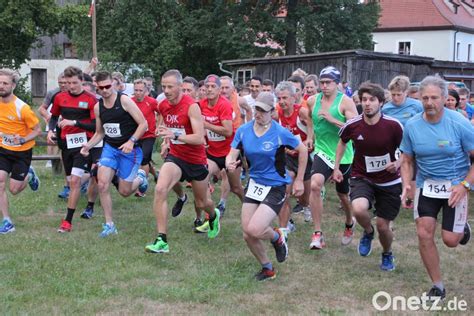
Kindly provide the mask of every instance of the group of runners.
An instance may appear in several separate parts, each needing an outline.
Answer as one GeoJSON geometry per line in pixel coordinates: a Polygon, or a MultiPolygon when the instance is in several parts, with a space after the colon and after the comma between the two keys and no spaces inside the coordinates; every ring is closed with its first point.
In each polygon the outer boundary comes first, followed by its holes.
{"type": "MultiPolygon", "coordinates": [[[[189,198],[183,189],[184,182],[190,182],[194,198],[195,230],[214,238],[218,236],[229,193],[235,194],[242,203],[241,222],[245,243],[261,265],[256,280],[275,279],[276,273],[263,241],[271,241],[278,262],[284,262],[288,255],[287,235],[296,229],[291,219],[292,212],[302,211],[305,220],[314,226],[309,247],[315,251],[326,247],[323,223],[325,184],[332,180],[345,217],[341,229],[341,244],[346,245],[352,243],[356,222],[364,229],[357,249],[361,256],[370,256],[376,231],[382,247],[380,268],[385,271],[395,270],[392,223],[402,207],[413,207],[421,257],[433,284],[427,296],[444,298],[446,294],[440,271],[439,257],[434,238],[438,214],[442,210],[442,240],[449,247],[467,244],[471,233],[467,218],[468,193],[474,181],[474,169],[469,161],[474,155],[474,127],[463,113],[444,107],[449,96],[447,83],[439,77],[428,76],[420,84],[418,93],[421,101],[408,97],[409,79],[404,76],[396,76],[388,86],[390,100],[386,100],[387,93],[380,85],[368,82],[362,84],[354,94],[361,101],[358,105],[341,88],[341,72],[330,65],[316,75],[295,74],[274,86],[272,82],[254,75],[249,82],[247,95],[239,95],[230,77],[209,75],[201,83],[191,77],[185,77],[177,70],[168,70],[161,78],[162,94],[152,97],[151,83],[143,78],[133,83],[133,98],[122,92],[123,77],[105,72],[92,73],[93,89],[86,88],[84,72],[75,67],[68,67],[60,77],[66,86],[51,98],[51,112],[41,109],[49,128],[48,141],[60,148],[69,192],[66,215],[57,232],[70,233],[82,186],[88,181],[88,204],[81,217],[88,219],[92,217],[97,194],[106,217],[99,237],[107,237],[118,232],[112,216],[111,182],[122,196],[144,196],[148,188],[148,173],[156,173],[150,163],[156,137],[162,139],[160,153],[164,161],[156,178],[153,207],[156,220],[157,238],[144,248],[147,253],[166,253],[170,251],[167,229],[169,209],[167,200],[172,190],[177,198],[170,214],[178,217],[189,198]],[[217,208],[211,197],[212,179],[222,179],[221,194],[217,208]],[[249,177],[244,189],[240,180],[245,169],[249,177]],[[289,203],[291,195],[297,198],[298,204],[292,211],[289,203]]],[[[0,72],[0,130],[2,137],[0,148],[0,205],[4,217],[0,234],[12,233],[15,227],[9,215],[6,187],[7,179],[12,195],[21,192],[28,182],[33,191],[38,189],[39,181],[31,164],[34,139],[41,131],[38,119],[31,108],[12,94],[19,78],[13,71],[3,68],[0,72]]]]}

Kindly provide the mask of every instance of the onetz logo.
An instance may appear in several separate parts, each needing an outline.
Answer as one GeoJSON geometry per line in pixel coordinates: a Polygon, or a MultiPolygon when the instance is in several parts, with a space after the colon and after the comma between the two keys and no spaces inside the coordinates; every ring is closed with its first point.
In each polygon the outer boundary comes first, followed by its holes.
{"type": "Polygon", "coordinates": [[[455,298],[447,301],[444,307],[440,298],[436,298],[434,301],[430,301],[426,292],[421,295],[421,297],[415,296],[408,297],[400,296],[395,296],[393,297],[388,293],[384,291],[379,291],[372,296],[372,306],[378,311],[385,311],[389,310],[398,311],[416,311],[420,310],[425,311],[465,311],[468,309],[466,300],[455,298]]]}

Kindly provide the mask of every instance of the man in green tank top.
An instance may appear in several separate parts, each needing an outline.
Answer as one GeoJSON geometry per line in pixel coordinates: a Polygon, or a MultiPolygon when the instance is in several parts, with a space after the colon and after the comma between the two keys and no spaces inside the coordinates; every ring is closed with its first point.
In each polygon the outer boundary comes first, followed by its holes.
{"type": "MultiPolygon", "coordinates": [[[[312,167],[311,188],[310,205],[313,219],[314,229],[310,246],[311,249],[321,249],[325,247],[325,242],[321,227],[321,221],[323,210],[323,201],[321,195],[321,191],[325,183],[331,176],[333,171],[336,154],[336,150],[339,139],[339,129],[344,125],[347,120],[351,119],[357,115],[356,107],[352,99],[348,97],[338,90],[338,84],[340,83],[341,75],[337,69],[329,65],[320,72],[320,87],[322,92],[308,99],[308,105],[311,109],[315,138],[314,151],[315,155],[312,167]]],[[[341,161],[340,169],[345,178],[341,183],[336,183],[336,190],[346,216],[345,221],[345,229],[342,238],[342,244],[347,246],[352,240],[354,226],[355,222],[352,217],[349,196],[349,179],[351,166],[353,159],[354,153],[351,145],[349,145],[341,161]]]]}

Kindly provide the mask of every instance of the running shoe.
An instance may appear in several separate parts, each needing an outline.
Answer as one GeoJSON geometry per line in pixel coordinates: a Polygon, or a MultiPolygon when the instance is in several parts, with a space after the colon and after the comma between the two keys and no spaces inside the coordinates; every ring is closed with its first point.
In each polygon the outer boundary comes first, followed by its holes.
{"type": "Polygon", "coordinates": [[[62,191],[58,194],[58,197],[64,199],[68,199],[70,191],[70,187],[68,186],[64,186],[62,191]]]}
{"type": "Polygon", "coordinates": [[[466,222],[464,229],[464,235],[460,242],[458,242],[462,245],[466,245],[469,241],[471,237],[471,228],[468,222],[466,222]]]}
{"type": "Polygon", "coordinates": [[[363,236],[360,240],[358,247],[358,251],[360,255],[361,256],[365,256],[363,257],[370,255],[372,248],[372,241],[374,237],[374,232],[370,234],[366,233],[364,229],[363,236]]]}
{"type": "Polygon", "coordinates": [[[322,249],[326,246],[325,244],[324,237],[322,232],[319,231],[312,234],[312,240],[310,244],[310,249],[314,250],[318,250],[322,249]]]}
{"type": "Polygon", "coordinates": [[[0,226],[0,234],[7,234],[15,231],[16,230],[14,224],[10,221],[8,219],[4,219],[2,223],[2,226],[0,226]]]}
{"type": "Polygon", "coordinates": [[[297,214],[302,212],[304,211],[304,207],[302,206],[298,203],[294,206],[296,207],[293,207],[292,212],[293,214],[297,214]]]}
{"type": "Polygon", "coordinates": [[[224,217],[224,216],[226,209],[223,203],[219,203],[217,206],[218,210],[219,208],[221,218],[224,217]]]}
{"type": "Polygon", "coordinates": [[[142,183],[139,185],[138,190],[138,191],[144,195],[148,188],[148,182],[145,170],[139,169],[137,174],[137,178],[138,177],[142,179],[142,183]]]}
{"type": "Polygon", "coordinates": [[[28,183],[32,191],[36,191],[39,189],[40,185],[40,181],[38,177],[35,172],[34,168],[31,166],[30,165],[28,173],[29,179],[28,183]]]}
{"type": "Polygon", "coordinates": [[[100,234],[99,237],[103,238],[107,237],[111,235],[115,235],[119,233],[118,232],[115,225],[114,224],[110,224],[112,225],[105,223],[107,224],[103,224],[103,230],[100,234]]]}
{"type": "Polygon", "coordinates": [[[352,227],[348,228],[349,227],[345,227],[341,241],[342,246],[343,245],[347,245],[351,243],[353,239],[356,221],[355,218],[352,218],[352,227]]]}
{"type": "Polygon", "coordinates": [[[261,268],[263,269],[256,274],[255,273],[255,278],[257,281],[261,281],[270,280],[276,278],[276,271],[272,268],[271,270],[266,268],[261,268]]]}
{"type": "Polygon", "coordinates": [[[430,290],[427,295],[429,301],[434,301],[438,299],[444,300],[446,296],[446,291],[445,289],[441,290],[441,289],[434,285],[433,286],[430,290]]]}
{"type": "Polygon", "coordinates": [[[63,219],[59,228],[57,231],[59,233],[64,233],[71,232],[72,228],[72,224],[67,221],[64,219],[63,219]]]}
{"type": "Polygon", "coordinates": [[[93,212],[94,212],[93,208],[89,207],[86,207],[82,213],[80,217],[84,219],[91,219],[93,216],[93,212]]]}
{"type": "Polygon", "coordinates": [[[287,228],[290,233],[292,233],[296,231],[296,225],[293,219],[291,218],[290,218],[287,225],[287,228]]]}
{"type": "Polygon", "coordinates": [[[168,253],[169,251],[169,247],[168,243],[163,241],[161,237],[157,237],[154,243],[146,245],[145,248],[145,252],[152,253],[168,253]]]}
{"type": "Polygon", "coordinates": [[[199,226],[195,226],[194,231],[196,233],[208,233],[209,229],[209,221],[205,221],[203,224],[201,219],[196,219],[194,223],[194,225],[198,224],[197,220],[198,222],[199,220],[202,224],[199,226]]]}
{"type": "Polygon", "coordinates": [[[220,213],[219,209],[216,208],[215,211],[215,217],[213,221],[209,220],[208,223],[209,223],[208,238],[215,238],[219,234],[220,228],[220,213]]]}
{"type": "Polygon", "coordinates": [[[303,211],[304,219],[305,222],[311,222],[313,221],[312,216],[311,209],[308,207],[303,207],[303,211]]]}
{"type": "Polygon", "coordinates": [[[278,262],[283,262],[287,259],[288,255],[288,248],[285,237],[284,233],[279,230],[281,229],[275,228],[273,230],[279,234],[279,238],[275,242],[271,242],[275,250],[276,257],[278,262]]]}
{"type": "Polygon", "coordinates": [[[381,270],[386,271],[391,271],[395,270],[394,257],[392,254],[392,252],[386,252],[382,253],[382,261],[380,266],[381,270]]]}
{"type": "Polygon", "coordinates": [[[138,190],[137,190],[134,195],[134,196],[139,198],[143,198],[147,195],[144,193],[142,193],[138,190]]]}
{"type": "Polygon", "coordinates": [[[177,200],[174,205],[172,209],[172,217],[177,217],[181,212],[184,205],[185,204],[187,203],[188,199],[188,197],[186,193],[185,192],[184,201],[179,198],[177,200]]]}

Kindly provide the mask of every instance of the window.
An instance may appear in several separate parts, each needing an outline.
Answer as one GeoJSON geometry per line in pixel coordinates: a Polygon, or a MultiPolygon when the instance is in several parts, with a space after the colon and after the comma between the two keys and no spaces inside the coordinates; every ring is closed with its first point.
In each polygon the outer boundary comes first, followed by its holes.
{"type": "Polygon", "coordinates": [[[471,55],[472,51],[472,44],[468,44],[467,59],[467,61],[472,61],[471,55]]]}
{"type": "Polygon", "coordinates": [[[31,69],[31,92],[33,97],[42,97],[46,96],[47,90],[47,70],[45,69],[31,69]]]}
{"type": "Polygon", "coordinates": [[[77,58],[77,53],[75,48],[72,43],[65,43],[63,44],[64,58],[77,58]]]}
{"type": "Polygon", "coordinates": [[[250,69],[242,69],[237,71],[237,84],[242,85],[243,85],[252,78],[252,70],[250,69]]]}
{"type": "Polygon", "coordinates": [[[457,42],[456,47],[456,60],[459,60],[460,58],[460,42],[457,42]]]}
{"type": "Polygon", "coordinates": [[[405,55],[410,55],[411,53],[411,42],[407,41],[405,42],[399,42],[398,45],[398,54],[405,55]]]}

